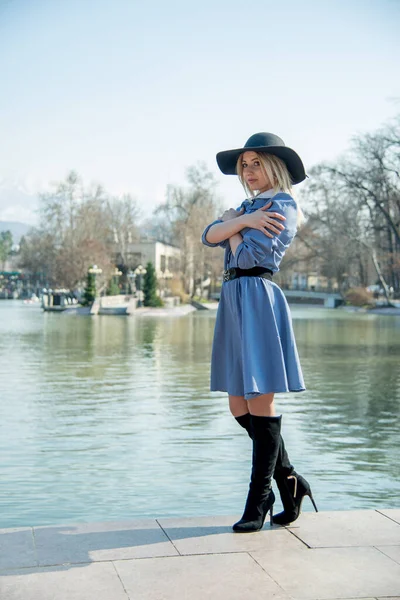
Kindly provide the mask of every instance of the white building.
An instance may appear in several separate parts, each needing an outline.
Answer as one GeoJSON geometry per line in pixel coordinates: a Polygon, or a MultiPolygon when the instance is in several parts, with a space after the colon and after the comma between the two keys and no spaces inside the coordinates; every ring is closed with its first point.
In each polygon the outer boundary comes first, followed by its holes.
{"type": "Polygon", "coordinates": [[[170,278],[174,275],[179,274],[180,268],[181,252],[179,248],[159,241],[143,241],[129,244],[127,250],[127,262],[133,269],[140,265],[145,267],[148,262],[152,262],[155,268],[157,279],[170,278]]]}

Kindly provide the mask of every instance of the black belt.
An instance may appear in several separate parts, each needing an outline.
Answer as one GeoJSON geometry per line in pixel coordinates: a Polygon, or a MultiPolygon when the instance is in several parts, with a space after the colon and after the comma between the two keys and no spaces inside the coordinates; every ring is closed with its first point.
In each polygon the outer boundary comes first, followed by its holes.
{"type": "Polygon", "coordinates": [[[273,272],[269,269],[261,267],[254,267],[249,269],[233,268],[228,269],[223,271],[223,281],[225,282],[236,279],[240,277],[247,276],[255,276],[262,277],[267,279],[272,280],[273,272]]]}

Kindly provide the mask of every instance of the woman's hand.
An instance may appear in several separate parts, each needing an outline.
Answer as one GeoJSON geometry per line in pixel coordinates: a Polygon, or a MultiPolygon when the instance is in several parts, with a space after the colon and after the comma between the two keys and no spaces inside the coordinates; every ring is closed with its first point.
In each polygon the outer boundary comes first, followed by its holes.
{"type": "Polygon", "coordinates": [[[257,229],[261,231],[270,238],[275,237],[268,231],[271,231],[276,234],[282,233],[280,232],[286,228],[277,220],[275,219],[286,220],[284,216],[278,213],[273,212],[269,213],[264,212],[273,204],[270,201],[268,204],[250,214],[245,214],[245,225],[250,228],[257,229]]]}
{"type": "Polygon", "coordinates": [[[225,211],[224,212],[218,219],[223,221],[223,222],[231,220],[240,216],[244,214],[244,210],[243,208],[239,211],[236,210],[232,208],[225,211]]]}

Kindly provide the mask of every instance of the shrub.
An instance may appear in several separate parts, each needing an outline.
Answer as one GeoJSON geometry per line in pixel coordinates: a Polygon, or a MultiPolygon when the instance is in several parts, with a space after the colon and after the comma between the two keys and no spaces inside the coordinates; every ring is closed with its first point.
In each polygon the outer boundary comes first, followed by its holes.
{"type": "Polygon", "coordinates": [[[190,295],[185,292],[184,288],[183,283],[180,277],[175,276],[169,281],[168,285],[170,290],[171,295],[179,297],[182,304],[190,302],[190,295]]]}
{"type": "Polygon", "coordinates": [[[362,287],[355,287],[357,288],[352,288],[347,291],[345,295],[346,304],[350,304],[350,305],[362,307],[363,306],[371,306],[376,304],[373,297],[373,293],[362,287]]]}

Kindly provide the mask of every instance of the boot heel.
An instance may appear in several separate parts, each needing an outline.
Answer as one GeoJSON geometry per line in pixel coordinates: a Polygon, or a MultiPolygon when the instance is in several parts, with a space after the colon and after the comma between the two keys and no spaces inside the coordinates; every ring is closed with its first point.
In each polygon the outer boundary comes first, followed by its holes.
{"type": "Polygon", "coordinates": [[[271,506],[269,513],[270,511],[270,526],[272,527],[274,523],[273,522],[273,506],[271,506]]]}
{"type": "Polygon", "coordinates": [[[318,512],[318,510],[315,502],[311,493],[311,492],[308,494],[311,501],[315,510],[315,512],[318,512]]]}

